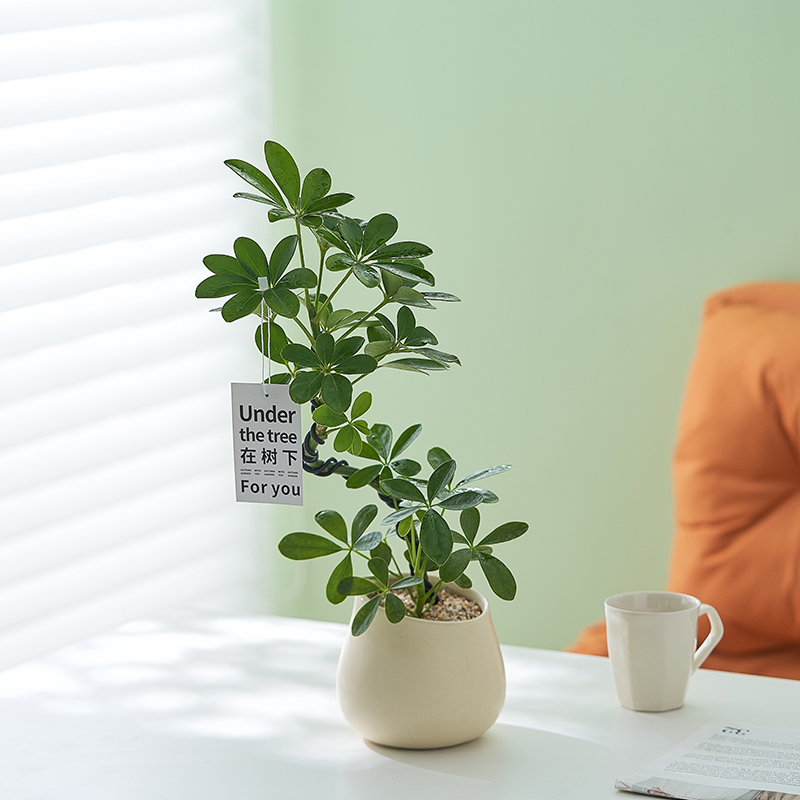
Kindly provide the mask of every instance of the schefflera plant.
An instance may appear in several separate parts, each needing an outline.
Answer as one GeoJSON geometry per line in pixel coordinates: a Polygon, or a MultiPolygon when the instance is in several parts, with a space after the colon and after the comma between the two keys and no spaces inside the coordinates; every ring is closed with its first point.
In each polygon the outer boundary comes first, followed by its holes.
{"type": "Polygon", "coordinates": [[[391,511],[381,522],[387,530],[367,530],[379,514],[374,504],[363,507],[348,529],[338,511],[321,511],[315,518],[328,536],[303,532],[288,534],[278,547],[290,559],[306,559],[342,553],[326,586],[326,596],[333,604],[362,593],[373,595],[353,623],[354,634],[366,630],[382,602],[390,622],[402,620],[407,608],[389,589],[407,588],[414,599],[412,614],[419,616],[435,601],[441,582],[454,581],[465,588],[472,584],[465,571],[471,562],[478,561],[493,591],[509,601],[517,591],[511,571],[492,554],[494,545],[519,537],[529,526],[520,522],[505,523],[476,542],[480,504],[498,502],[496,493],[473,486],[474,482],[509,469],[507,465],[480,470],[455,483],[456,462],[441,447],[428,451],[429,477],[420,477],[423,467],[415,460],[400,457],[421,433],[422,425],[409,426],[395,441],[391,426],[366,419],[374,401],[370,391],[354,392],[354,386],[379,369],[387,368],[424,375],[461,364],[457,356],[439,349],[436,334],[418,322],[415,313],[433,311],[437,302],[458,302],[456,295],[434,290],[435,278],[424,260],[432,254],[431,248],[417,241],[395,240],[399,221],[389,213],[380,213],[367,220],[345,215],[339,209],[354,200],[352,193],[331,192],[332,180],[326,169],[315,168],[302,177],[295,160],[284,146],[270,140],[263,145],[268,174],[248,162],[234,159],[224,163],[255,190],[234,195],[266,206],[269,222],[292,225],[293,231],[279,240],[269,254],[251,237],[236,238],[232,254],[211,254],[203,262],[212,274],[200,283],[195,293],[198,298],[228,298],[218,310],[226,323],[256,316],[255,345],[278,369],[269,381],[287,384],[293,401],[311,406],[313,422],[304,443],[304,470],[320,475],[339,474],[350,489],[372,488],[391,511]],[[346,283],[361,289],[367,301],[361,310],[335,306],[346,283]],[[335,452],[364,460],[359,467],[337,457],[323,458],[317,451],[331,439],[335,452]],[[401,570],[390,543],[394,536],[402,543],[405,568],[401,570]],[[367,577],[353,576],[354,557],[366,559],[367,577]],[[310,261],[303,232],[316,245],[317,263],[310,261]],[[452,530],[444,514],[460,513],[460,531],[452,530]]]}
{"type": "Polygon", "coordinates": [[[305,560],[338,554],[341,558],[331,573],[326,586],[326,597],[334,605],[353,595],[370,595],[369,599],[353,617],[352,632],[357,636],[365,632],[383,604],[387,619],[393,623],[401,622],[407,612],[419,618],[435,601],[443,583],[452,582],[467,589],[473,584],[465,572],[471,563],[477,561],[494,593],[504,600],[513,600],[518,589],[512,572],[493,552],[495,546],[518,538],[528,530],[528,523],[516,521],[506,522],[478,538],[481,516],[477,506],[485,502],[498,502],[493,492],[471,486],[476,481],[505,471],[511,467],[504,465],[478,470],[455,483],[456,463],[442,448],[432,448],[426,456],[432,470],[427,480],[388,477],[379,481],[380,491],[392,499],[397,509],[380,521],[389,531],[368,530],[378,515],[378,508],[373,504],[362,507],[349,527],[338,512],[328,509],[314,516],[317,523],[328,535],[305,532],[288,533],[278,545],[281,553],[292,560],[305,560]],[[361,578],[353,575],[354,556],[365,560],[369,575],[361,578]],[[402,567],[389,543],[393,535],[404,543],[402,567]],[[414,607],[410,610],[392,591],[407,589],[414,607]],[[446,514],[458,512],[459,530],[452,530],[446,514]]]}

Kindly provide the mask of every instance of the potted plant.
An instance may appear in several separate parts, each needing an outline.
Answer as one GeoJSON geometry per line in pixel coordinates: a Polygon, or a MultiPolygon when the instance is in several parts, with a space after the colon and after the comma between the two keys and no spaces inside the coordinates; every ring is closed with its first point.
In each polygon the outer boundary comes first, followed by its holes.
{"type": "Polygon", "coordinates": [[[436,281],[426,261],[433,250],[420,242],[395,239],[399,222],[384,212],[365,220],[348,216],[339,210],[354,199],[350,193],[332,193],[330,173],[319,167],[302,176],[292,155],[281,145],[270,140],[263,146],[268,174],[245,161],[229,160],[224,163],[256,190],[234,195],[266,205],[269,222],[286,223],[294,229],[267,254],[256,241],[242,236],[233,243],[233,255],[208,255],[203,262],[213,274],[197,286],[197,298],[229,298],[218,311],[227,323],[256,315],[255,344],[279,371],[268,382],[288,384],[293,402],[310,405],[312,421],[303,445],[304,470],[318,476],[340,475],[347,489],[373,491],[386,510],[381,514],[373,501],[363,506],[348,525],[340,512],[326,508],[314,516],[322,532],[293,532],[280,539],[279,551],[294,561],[335,555],[335,564],[324,591],[334,605],[355,597],[350,637],[343,651],[337,682],[344,715],[368,738],[379,743],[410,747],[440,747],[474,738],[492,725],[502,705],[505,689],[502,660],[485,598],[473,591],[467,569],[476,562],[494,593],[504,600],[514,599],[517,585],[509,568],[494,554],[494,547],[524,535],[529,525],[518,521],[505,522],[482,535],[480,506],[497,504],[497,494],[475,483],[510,469],[508,465],[490,466],[457,478],[457,462],[441,446],[428,449],[425,464],[406,455],[423,430],[418,423],[396,434],[388,423],[367,420],[373,406],[373,394],[356,386],[380,368],[427,374],[461,364],[456,356],[439,349],[436,334],[418,322],[415,313],[433,310],[439,302],[458,302],[457,296],[432,289],[436,281]],[[449,623],[431,621],[445,598],[462,605],[471,599],[477,616],[449,623]],[[365,311],[339,307],[340,291],[348,283],[363,291],[365,311]],[[394,702],[387,698],[387,686],[403,684],[394,702]],[[467,695],[481,708],[469,719],[467,695]],[[423,639],[424,652],[415,651],[413,636],[423,639]],[[325,457],[320,450],[330,444],[337,455],[325,457]],[[394,665],[394,681],[386,681],[387,665],[394,665]],[[355,574],[355,562],[366,568],[362,575],[355,574]],[[486,698],[482,704],[475,696],[482,690],[486,698]],[[433,675],[444,679],[438,689],[433,675]]]}

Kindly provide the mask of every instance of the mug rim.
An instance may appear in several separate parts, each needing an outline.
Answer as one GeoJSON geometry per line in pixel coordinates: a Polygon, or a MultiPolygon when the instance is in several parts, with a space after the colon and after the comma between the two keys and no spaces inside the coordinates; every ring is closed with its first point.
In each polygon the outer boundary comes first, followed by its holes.
{"type": "Polygon", "coordinates": [[[639,590],[628,592],[619,593],[608,597],[604,602],[605,607],[621,613],[637,615],[664,614],[679,614],[693,611],[699,608],[702,604],[698,598],[685,593],[662,590],[639,590]],[[654,609],[638,609],[621,606],[614,603],[626,598],[644,595],[663,597],[682,598],[689,602],[683,608],[665,609],[660,610],[654,609]]]}

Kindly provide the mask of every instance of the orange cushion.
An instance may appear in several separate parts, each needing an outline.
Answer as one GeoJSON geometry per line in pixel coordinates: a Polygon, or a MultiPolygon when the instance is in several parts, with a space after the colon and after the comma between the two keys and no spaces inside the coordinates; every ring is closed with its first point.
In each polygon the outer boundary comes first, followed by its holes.
{"type": "MultiPolygon", "coordinates": [[[[697,349],[687,382],[673,463],[676,527],[667,589],[693,594],[718,609],[725,625],[725,636],[706,663],[707,667],[800,679],[800,588],[797,577],[800,566],[800,283],[773,282],[743,285],[719,293],[707,299],[697,349]]],[[[600,627],[592,625],[569,650],[605,654],[600,627]]],[[[708,625],[703,621],[699,635],[704,636],[708,625]]]]}

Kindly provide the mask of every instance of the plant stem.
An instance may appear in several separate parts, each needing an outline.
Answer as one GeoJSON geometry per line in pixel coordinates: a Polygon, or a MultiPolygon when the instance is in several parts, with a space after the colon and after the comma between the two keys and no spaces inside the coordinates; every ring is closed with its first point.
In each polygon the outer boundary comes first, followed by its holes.
{"type": "Polygon", "coordinates": [[[319,246],[320,258],[314,306],[315,306],[315,316],[316,316],[319,299],[321,293],[323,276],[324,259],[326,251],[320,244],[319,246]]]}
{"type": "Polygon", "coordinates": [[[352,274],[352,268],[350,268],[342,279],[332,292],[326,299],[323,305],[317,312],[315,319],[318,319],[319,317],[342,286],[346,281],[352,274]]]}
{"type": "MultiPolygon", "coordinates": [[[[305,268],[305,260],[301,227],[298,220],[295,218],[295,225],[299,251],[301,268],[305,268]]],[[[307,287],[304,291],[305,303],[308,315],[310,328],[313,330],[314,326],[312,313],[309,293],[307,287]]],[[[314,340],[313,336],[309,336],[309,337],[313,343],[314,340]]],[[[315,299],[314,309],[316,313],[316,301],[315,299]]]]}
{"type": "Polygon", "coordinates": [[[383,300],[372,310],[366,313],[355,323],[348,328],[336,341],[337,343],[345,338],[357,328],[367,319],[375,314],[382,308],[390,302],[390,298],[384,294],[383,300]]]}
{"type": "Polygon", "coordinates": [[[303,324],[296,316],[294,320],[296,323],[306,335],[312,345],[315,344],[315,339],[313,335],[303,324]]]}

